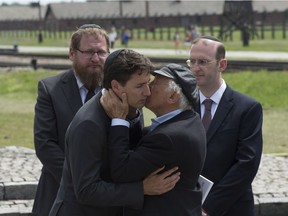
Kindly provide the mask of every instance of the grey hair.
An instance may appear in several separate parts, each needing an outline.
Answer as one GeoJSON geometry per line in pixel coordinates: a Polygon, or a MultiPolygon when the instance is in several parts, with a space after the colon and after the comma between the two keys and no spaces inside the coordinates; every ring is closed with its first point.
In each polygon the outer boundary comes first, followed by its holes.
{"type": "Polygon", "coordinates": [[[176,92],[176,93],[180,95],[180,103],[179,108],[183,110],[193,109],[192,108],[192,107],[189,102],[185,95],[183,94],[182,89],[178,84],[176,84],[174,80],[170,79],[169,78],[168,89],[169,89],[176,92]]]}

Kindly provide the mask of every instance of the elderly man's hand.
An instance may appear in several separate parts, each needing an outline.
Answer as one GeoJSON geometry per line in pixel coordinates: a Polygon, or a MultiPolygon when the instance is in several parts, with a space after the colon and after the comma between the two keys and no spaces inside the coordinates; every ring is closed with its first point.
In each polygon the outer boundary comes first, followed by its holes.
{"type": "Polygon", "coordinates": [[[161,168],[155,171],[145,178],[143,182],[144,188],[144,194],[147,195],[159,195],[167,192],[173,189],[177,182],[179,181],[180,177],[180,172],[175,172],[178,170],[178,166],[171,169],[160,174],[158,174],[160,171],[164,169],[164,167],[161,168]],[[175,173],[172,175],[170,174],[175,173]]]}
{"type": "Polygon", "coordinates": [[[200,216],[210,216],[204,211],[206,210],[202,209],[202,215],[200,216]]]}
{"type": "Polygon", "coordinates": [[[120,99],[115,93],[114,93],[112,89],[106,90],[105,88],[102,92],[102,95],[100,99],[100,102],[106,113],[111,119],[114,118],[116,118],[125,119],[128,113],[129,108],[127,100],[127,95],[124,93],[123,92],[120,99]]]}

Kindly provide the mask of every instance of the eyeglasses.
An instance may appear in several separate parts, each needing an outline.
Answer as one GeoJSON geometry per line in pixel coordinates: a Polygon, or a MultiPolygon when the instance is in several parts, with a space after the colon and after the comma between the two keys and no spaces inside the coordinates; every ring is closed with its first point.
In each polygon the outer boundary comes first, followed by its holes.
{"type": "Polygon", "coordinates": [[[187,60],[186,62],[189,67],[195,67],[197,65],[200,67],[206,67],[210,64],[219,61],[217,60],[210,61],[206,59],[189,59],[191,60],[187,60]]]}
{"type": "Polygon", "coordinates": [[[99,50],[101,51],[96,51],[96,52],[92,50],[87,50],[83,51],[79,49],[75,49],[78,51],[83,54],[86,58],[92,58],[94,55],[96,53],[98,57],[104,58],[105,57],[109,54],[108,52],[101,50],[103,51],[99,50]]]}

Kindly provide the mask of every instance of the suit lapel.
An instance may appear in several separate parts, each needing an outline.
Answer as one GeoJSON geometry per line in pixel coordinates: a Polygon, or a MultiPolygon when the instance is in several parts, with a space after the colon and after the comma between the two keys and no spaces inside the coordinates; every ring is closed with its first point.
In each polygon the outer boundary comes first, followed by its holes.
{"type": "Polygon", "coordinates": [[[62,85],[61,87],[63,91],[64,95],[64,96],[67,100],[68,103],[66,104],[69,104],[74,114],[79,110],[82,105],[82,102],[78,86],[76,80],[76,79],[72,70],[68,71],[70,72],[64,74],[61,79],[62,81],[62,85]]]}
{"type": "Polygon", "coordinates": [[[215,114],[213,118],[209,128],[207,132],[207,142],[208,144],[210,140],[214,135],[222,124],[224,120],[225,120],[231,109],[234,105],[232,93],[232,91],[227,85],[227,87],[222,97],[218,106],[215,114]]]}

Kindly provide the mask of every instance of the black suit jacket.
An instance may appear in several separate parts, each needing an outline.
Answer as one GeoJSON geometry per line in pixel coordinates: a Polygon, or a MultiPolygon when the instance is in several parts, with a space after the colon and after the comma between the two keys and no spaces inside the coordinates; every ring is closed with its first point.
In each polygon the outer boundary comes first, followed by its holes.
{"type": "Polygon", "coordinates": [[[138,212],[133,212],[125,208],[125,215],[158,216],[196,216],[201,215],[201,191],[196,187],[199,175],[203,167],[206,151],[206,135],[198,114],[191,110],[187,110],[158,126],[154,130],[143,137],[134,151],[130,151],[128,146],[129,140],[129,129],[124,126],[115,126],[111,127],[109,144],[110,150],[111,172],[113,180],[117,182],[128,182],[141,180],[158,168],[165,165],[166,170],[175,166],[179,166],[179,170],[181,174],[180,180],[176,185],[174,189],[160,196],[145,196],[144,206],[142,210],[138,212]]]}
{"type": "Polygon", "coordinates": [[[249,216],[254,215],[254,204],[251,184],[258,170],[262,152],[262,125],[263,117],[261,105],[255,100],[251,98],[233,90],[228,85],[222,97],[207,133],[207,152],[205,164],[202,173],[202,175],[215,182],[203,205],[203,207],[210,216],[245,216],[249,216]]]}
{"type": "Polygon", "coordinates": [[[109,132],[111,121],[105,113],[100,103],[101,92],[99,93],[82,106],[73,119],[66,133],[66,143],[65,160],[61,184],[56,199],[49,215],[53,216],[57,215],[62,216],[71,216],[75,215],[80,216],[117,216],[122,214],[122,206],[130,206],[136,208],[142,207],[144,197],[143,192],[143,183],[139,181],[132,183],[115,184],[111,182],[111,178],[109,173],[109,169],[107,137],[109,132]]]}
{"type": "Polygon", "coordinates": [[[81,98],[76,80],[72,70],[69,70],[55,76],[49,77],[38,82],[38,97],[35,107],[34,130],[34,143],[37,156],[43,165],[42,172],[39,181],[33,208],[33,213],[42,216],[47,216],[52,206],[58,190],[62,173],[62,169],[64,160],[64,153],[65,149],[64,145],[64,141],[66,130],[72,119],[82,104],[81,98]]]}

